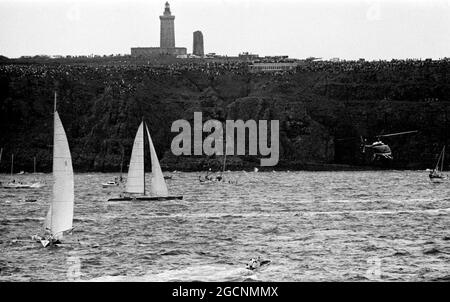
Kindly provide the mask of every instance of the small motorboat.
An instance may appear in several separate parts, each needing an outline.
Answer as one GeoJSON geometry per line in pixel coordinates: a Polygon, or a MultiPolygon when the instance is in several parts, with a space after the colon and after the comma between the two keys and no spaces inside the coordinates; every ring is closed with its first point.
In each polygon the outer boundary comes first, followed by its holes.
{"type": "Polygon", "coordinates": [[[172,178],[172,176],[164,176],[164,179],[168,179],[171,180],[172,178]]]}
{"type": "Polygon", "coordinates": [[[104,188],[119,186],[119,182],[115,181],[108,181],[107,183],[103,183],[102,186],[104,188]]]}
{"type": "Polygon", "coordinates": [[[268,260],[261,260],[261,258],[259,257],[257,258],[252,258],[248,264],[247,262],[246,269],[253,270],[255,270],[265,265],[267,265],[272,261],[268,260]]]}

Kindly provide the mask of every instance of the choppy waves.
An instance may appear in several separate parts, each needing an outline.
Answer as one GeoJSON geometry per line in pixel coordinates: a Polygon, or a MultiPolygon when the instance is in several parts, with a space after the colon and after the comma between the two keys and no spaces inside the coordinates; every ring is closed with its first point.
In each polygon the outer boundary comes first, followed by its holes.
{"type": "MultiPolygon", "coordinates": [[[[367,281],[371,280],[434,281],[448,281],[450,268],[450,235],[449,231],[450,185],[437,186],[429,182],[426,173],[393,171],[374,172],[299,172],[255,173],[231,172],[224,175],[238,181],[239,185],[198,184],[198,173],[171,173],[173,179],[167,182],[171,193],[184,195],[184,200],[155,202],[105,202],[109,197],[118,195],[122,188],[102,189],[101,183],[116,176],[112,174],[77,174],[75,178],[76,190],[75,195],[74,234],[66,238],[66,244],[54,249],[43,249],[29,238],[41,230],[52,188],[47,186],[39,190],[0,191],[0,281],[208,281],[367,281]],[[271,264],[258,271],[245,270],[245,265],[249,259],[258,256],[271,260],[271,264]],[[23,202],[30,197],[38,201],[31,203],[23,202]]],[[[43,181],[51,184],[51,175],[41,175],[43,181]]]]}

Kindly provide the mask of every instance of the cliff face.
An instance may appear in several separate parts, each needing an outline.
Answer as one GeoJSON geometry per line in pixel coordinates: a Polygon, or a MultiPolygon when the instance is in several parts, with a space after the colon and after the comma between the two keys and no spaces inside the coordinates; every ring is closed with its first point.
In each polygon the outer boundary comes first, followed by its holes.
{"type": "MultiPolygon", "coordinates": [[[[248,74],[245,69],[229,70],[201,68],[159,68],[142,66],[74,65],[14,64],[0,65],[0,145],[3,149],[0,172],[9,173],[11,153],[14,153],[16,173],[21,170],[33,171],[33,156],[37,158],[38,171],[51,171],[52,120],[53,94],[55,87],[58,92],[58,110],[67,133],[75,170],[80,171],[118,171],[123,153],[124,172],[128,162],[136,129],[142,119],[146,120],[163,167],[172,170],[197,170],[212,167],[220,168],[222,157],[174,157],[170,151],[171,140],[177,133],[170,133],[171,123],[179,118],[193,122],[194,112],[203,112],[203,120],[216,119],[223,122],[227,119],[280,120],[280,159],[278,168],[306,168],[310,165],[335,164],[366,165],[360,150],[358,136],[372,136],[383,133],[419,130],[417,134],[400,136],[383,139],[393,150],[395,168],[423,168],[433,166],[441,147],[448,139],[448,124],[447,117],[450,98],[449,61],[442,61],[438,63],[417,65],[406,63],[388,67],[365,66],[356,70],[342,67],[314,68],[304,67],[293,73],[278,75],[248,74]],[[335,138],[355,137],[355,140],[339,141],[335,138]]],[[[231,170],[259,166],[259,158],[250,156],[227,158],[227,165],[231,170]]]]}
{"type": "Polygon", "coordinates": [[[325,163],[329,163],[333,162],[334,156],[334,149],[333,140],[327,128],[312,118],[308,113],[305,103],[301,101],[295,102],[279,97],[247,97],[238,99],[228,106],[228,118],[232,120],[241,119],[245,121],[250,119],[257,120],[278,120],[280,127],[280,158],[283,162],[296,161],[307,163],[310,162],[325,163]]]}

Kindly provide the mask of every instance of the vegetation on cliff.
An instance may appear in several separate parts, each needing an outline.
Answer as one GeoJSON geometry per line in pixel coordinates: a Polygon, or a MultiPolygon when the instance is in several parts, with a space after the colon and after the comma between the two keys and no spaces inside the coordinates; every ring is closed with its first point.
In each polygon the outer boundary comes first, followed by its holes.
{"type": "MultiPolygon", "coordinates": [[[[51,171],[51,163],[53,92],[58,91],[58,109],[68,136],[75,171],[118,171],[124,154],[124,171],[128,162],[136,129],[143,117],[147,121],[163,168],[182,170],[198,170],[220,165],[221,159],[203,157],[175,158],[170,151],[171,140],[177,134],[170,131],[172,122],[178,119],[193,120],[194,112],[203,112],[203,120],[216,119],[223,121],[227,119],[278,119],[280,123],[280,160],[278,168],[299,169],[329,164],[366,165],[359,149],[359,140],[339,142],[336,138],[415,130],[420,130],[418,134],[386,139],[394,154],[394,168],[423,168],[432,166],[442,146],[448,142],[448,108],[450,104],[450,83],[449,78],[450,60],[432,61],[346,62],[304,62],[295,71],[278,74],[250,74],[244,63],[178,63],[165,65],[121,63],[27,63],[10,61],[0,64],[0,146],[3,150],[0,172],[9,172],[10,156],[14,153],[16,173],[20,170],[33,171],[33,157],[37,158],[38,171],[51,171]]],[[[229,169],[247,168],[260,164],[254,156],[229,157],[229,169]]]]}

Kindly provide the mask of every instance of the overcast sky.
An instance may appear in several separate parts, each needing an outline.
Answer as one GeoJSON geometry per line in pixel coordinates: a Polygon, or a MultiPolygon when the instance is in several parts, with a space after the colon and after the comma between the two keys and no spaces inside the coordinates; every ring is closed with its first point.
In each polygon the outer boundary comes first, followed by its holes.
{"type": "MultiPolygon", "coordinates": [[[[348,59],[435,58],[450,57],[450,0],[395,0],[391,1],[367,0],[326,1],[298,0],[170,0],[171,10],[175,17],[175,32],[176,46],[185,47],[192,53],[193,30],[201,30],[204,36],[205,53],[214,52],[221,54],[234,55],[246,51],[263,55],[286,55],[297,58],[315,57],[348,59]]],[[[130,54],[130,47],[159,46],[160,16],[164,9],[165,0],[0,0],[0,55],[15,57],[26,55],[47,54],[51,55],[130,54]]]]}

